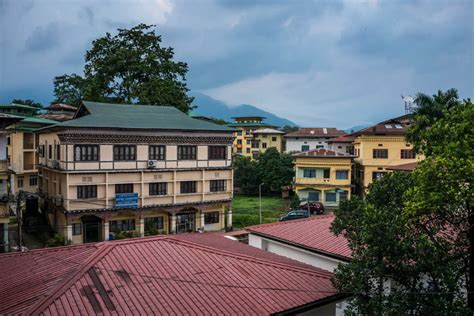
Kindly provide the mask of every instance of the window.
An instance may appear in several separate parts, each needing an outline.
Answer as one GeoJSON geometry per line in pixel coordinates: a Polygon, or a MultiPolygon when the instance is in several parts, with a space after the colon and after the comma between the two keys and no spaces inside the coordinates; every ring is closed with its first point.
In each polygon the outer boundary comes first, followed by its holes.
{"type": "Polygon", "coordinates": [[[336,179],[348,179],[348,174],[349,174],[348,170],[336,170],[336,179]]]}
{"type": "Polygon", "coordinates": [[[152,145],[150,146],[149,147],[149,160],[165,160],[166,158],[166,147],[162,145],[152,145]]]}
{"type": "Polygon", "coordinates": [[[326,179],[329,179],[330,177],[330,169],[324,169],[323,177],[326,179]]]}
{"type": "Polygon", "coordinates": [[[75,161],[98,161],[99,159],[99,145],[75,145],[75,161]]]}
{"type": "Polygon", "coordinates": [[[388,157],[388,149],[373,149],[373,158],[380,159],[387,159],[388,157]]]}
{"type": "Polygon", "coordinates": [[[211,212],[209,213],[205,213],[204,216],[205,224],[214,224],[219,223],[219,212],[211,212]]]}
{"type": "Polygon", "coordinates": [[[37,186],[38,184],[38,177],[36,176],[30,176],[29,181],[30,186],[37,186]]]}
{"type": "Polygon", "coordinates": [[[44,154],[45,146],[43,145],[39,145],[38,150],[39,155],[40,157],[44,157],[45,156],[44,154]]]}
{"type": "Polygon", "coordinates": [[[180,183],[180,192],[183,193],[195,193],[197,192],[197,188],[196,181],[184,181],[180,183]]]}
{"type": "Polygon", "coordinates": [[[7,145],[11,145],[11,139],[9,135],[7,138],[7,145]]]}
{"type": "Polygon", "coordinates": [[[82,233],[82,227],[81,223],[73,223],[72,226],[72,234],[75,235],[81,235],[82,233]]]}
{"type": "Polygon", "coordinates": [[[250,148],[246,148],[246,153],[250,153],[250,148]]]}
{"type": "Polygon", "coordinates": [[[350,145],[349,144],[346,148],[346,153],[352,155],[354,155],[354,146],[350,145]]]}
{"type": "Polygon", "coordinates": [[[237,142],[238,145],[241,145],[242,144],[242,140],[240,139],[238,139],[237,142]]]}
{"type": "Polygon", "coordinates": [[[306,178],[316,178],[316,170],[314,169],[304,169],[303,173],[303,177],[306,178]]]}
{"type": "Polygon", "coordinates": [[[95,185],[85,185],[81,186],[78,186],[77,189],[77,198],[80,199],[97,198],[97,186],[95,185]]]}
{"type": "Polygon", "coordinates": [[[309,151],[309,145],[302,145],[301,147],[301,151],[309,151]]]}
{"type": "Polygon", "coordinates": [[[265,148],[263,149],[267,148],[267,143],[263,142],[262,143],[262,148],[265,148]]]}
{"type": "MultiPolygon", "coordinates": [[[[225,160],[227,155],[226,156],[227,147],[225,146],[208,146],[208,159],[211,160],[225,160]]],[[[246,141],[249,142],[249,140],[246,141]]]]}
{"type": "Polygon", "coordinates": [[[236,135],[237,133],[237,136],[242,136],[242,131],[237,131],[236,135]]]}
{"type": "Polygon", "coordinates": [[[414,150],[410,149],[402,149],[400,153],[401,160],[402,159],[413,159],[415,158],[415,154],[414,150]]]}
{"type": "Polygon", "coordinates": [[[116,194],[125,193],[134,193],[134,188],[133,184],[116,184],[115,187],[115,192],[116,194]]]}
{"type": "Polygon", "coordinates": [[[272,141],[275,142],[277,141],[277,137],[272,137],[272,141]]]}
{"type": "Polygon", "coordinates": [[[114,161],[135,161],[136,159],[136,146],[134,145],[114,145],[114,161]]]}
{"type": "Polygon", "coordinates": [[[211,180],[210,183],[210,192],[221,192],[226,190],[226,181],[224,180],[211,180]]]}
{"type": "Polygon", "coordinates": [[[197,147],[195,146],[190,146],[186,145],[188,146],[178,146],[178,160],[194,160],[196,159],[196,155],[197,147]]]}
{"type": "Polygon", "coordinates": [[[372,175],[372,179],[373,181],[378,180],[384,175],[384,172],[373,172],[372,175]]]}
{"type": "Polygon", "coordinates": [[[167,193],[167,184],[166,182],[163,182],[159,183],[150,183],[149,186],[149,195],[166,195],[167,193]]]}
{"type": "Polygon", "coordinates": [[[261,138],[267,138],[267,135],[265,134],[260,135],[263,137],[261,138]]]}
{"type": "Polygon", "coordinates": [[[48,148],[48,158],[51,159],[52,159],[52,145],[49,145],[48,148]]]}
{"type": "Polygon", "coordinates": [[[325,194],[325,198],[326,202],[336,202],[336,193],[333,191],[326,191],[325,194]]]}
{"type": "Polygon", "coordinates": [[[242,153],[242,149],[241,148],[237,148],[236,154],[237,153],[242,153]]]}
{"type": "Polygon", "coordinates": [[[60,146],[58,143],[56,146],[55,144],[56,150],[56,155],[55,159],[58,160],[60,160],[60,146]]]}
{"type": "Polygon", "coordinates": [[[342,191],[344,192],[340,192],[339,195],[339,200],[342,201],[346,201],[348,198],[348,192],[346,191],[342,191]]]}
{"type": "Polygon", "coordinates": [[[135,230],[135,219],[128,219],[124,220],[120,220],[110,221],[109,223],[110,227],[110,231],[114,232],[129,231],[135,230]]]}
{"type": "Polygon", "coordinates": [[[24,184],[24,182],[23,178],[19,178],[17,182],[19,188],[22,188],[24,184]]]}
{"type": "Polygon", "coordinates": [[[146,236],[159,234],[159,230],[163,230],[164,228],[164,217],[160,216],[158,217],[145,218],[144,225],[145,223],[145,230],[144,228],[145,234],[146,236]]]}
{"type": "Polygon", "coordinates": [[[246,144],[249,145],[251,144],[251,140],[246,140],[246,144]]]}

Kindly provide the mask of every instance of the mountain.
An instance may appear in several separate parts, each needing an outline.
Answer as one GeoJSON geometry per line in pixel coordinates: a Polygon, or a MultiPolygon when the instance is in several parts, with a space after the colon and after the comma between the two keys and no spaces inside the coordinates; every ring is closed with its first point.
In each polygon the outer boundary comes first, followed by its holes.
{"type": "Polygon", "coordinates": [[[193,105],[198,107],[192,111],[200,115],[213,117],[218,119],[222,119],[229,122],[233,122],[232,117],[241,116],[262,116],[266,118],[265,122],[282,127],[286,125],[293,126],[298,126],[293,122],[277,116],[269,112],[260,109],[253,105],[243,104],[236,106],[230,106],[223,102],[201,93],[197,92],[190,92],[189,94],[194,97],[193,105]]]}
{"type": "Polygon", "coordinates": [[[357,125],[350,128],[343,130],[347,133],[350,133],[358,131],[366,128],[373,125],[374,124],[366,124],[362,125],[357,125]]]}

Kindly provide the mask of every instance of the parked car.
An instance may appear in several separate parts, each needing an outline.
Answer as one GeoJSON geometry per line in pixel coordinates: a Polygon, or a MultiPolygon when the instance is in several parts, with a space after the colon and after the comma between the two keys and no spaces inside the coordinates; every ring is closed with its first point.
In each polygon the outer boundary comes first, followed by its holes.
{"type": "Polygon", "coordinates": [[[294,210],[287,213],[287,214],[281,217],[280,216],[280,221],[284,221],[297,219],[308,218],[309,216],[309,212],[306,210],[294,210]]]}
{"type": "Polygon", "coordinates": [[[300,204],[299,209],[300,209],[309,211],[310,215],[317,215],[324,214],[325,211],[323,203],[311,201],[307,202],[308,201],[304,201],[300,204]]]}

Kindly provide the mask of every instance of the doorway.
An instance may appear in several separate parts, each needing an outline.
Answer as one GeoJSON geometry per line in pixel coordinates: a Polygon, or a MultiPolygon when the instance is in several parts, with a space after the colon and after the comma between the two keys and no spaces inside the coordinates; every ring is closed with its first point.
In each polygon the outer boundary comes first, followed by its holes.
{"type": "Polygon", "coordinates": [[[99,218],[95,216],[89,215],[91,216],[85,216],[81,218],[81,219],[83,226],[83,242],[85,243],[98,242],[102,240],[102,220],[99,218]]]}
{"type": "Polygon", "coordinates": [[[193,213],[187,212],[189,213],[178,213],[176,216],[176,233],[194,232],[195,228],[195,212],[193,213]]]}

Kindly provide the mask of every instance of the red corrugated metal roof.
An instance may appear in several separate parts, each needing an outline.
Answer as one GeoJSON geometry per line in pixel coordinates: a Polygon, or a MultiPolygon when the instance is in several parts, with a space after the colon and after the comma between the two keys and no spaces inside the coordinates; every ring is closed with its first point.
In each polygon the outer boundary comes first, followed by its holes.
{"type": "Polygon", "coordinates": [[[328,143],[352,143],[354,141],[355,137],[350,135],[344,135],[342,136],[328,140],[328,143]]]}
{"type": "Polygon", "coordinates": [[[205,314],[269,314],[286,310],[335,295],[335,291],[330,280],[332,274],[323,270],[292,264],[291,260],[280,262],[252,255],[257,250],[216,235],[215,243],[205,234],[142,238],[80,246],[73,246],[14,254],[0,255],[0,265],[3,269],[0,279],[0,314],[12,313],[56,315],[87,314],[205,314]],[[229,251],[223,250],[227,246],[229,251]]]}
{"type": "Polygon", "coordinates": [[[342,236],[337,236],[329,230],[335,216],[331,214],[329,215],[321,215],[299,220],[295,220],[278,222],[253,226],[246,228],[249,232],[275,239],[318,252],[327,254],[331,256],[336,256],[347,260],[351,258],[351,252],[346,239],[342,236]]]}
{"type": "Polygon", "coordinates": [[[315,149],[313,150],[305,151],[292,155],[295,157],[302,158],[306,157],[311,158],[322,158],[327,157],[334,158],[338,157],[345,158],[349,158],[353,157],[353,156],[346,153],[334,151],[335,150],[319,149],[315,149]]]}

